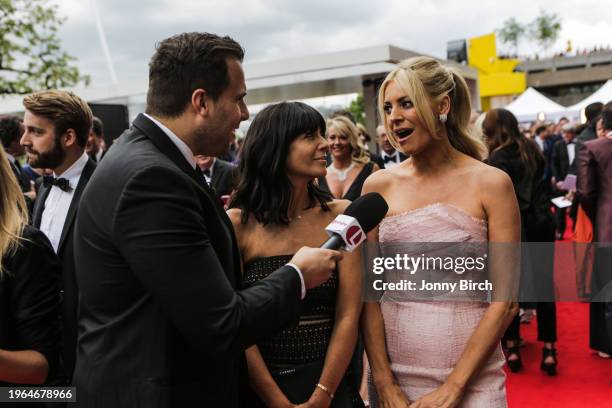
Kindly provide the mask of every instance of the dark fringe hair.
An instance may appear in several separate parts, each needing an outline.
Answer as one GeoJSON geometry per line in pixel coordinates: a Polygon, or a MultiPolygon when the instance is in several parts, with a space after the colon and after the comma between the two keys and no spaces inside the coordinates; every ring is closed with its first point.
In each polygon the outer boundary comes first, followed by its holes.
{"type": "MultiPolygon", "coordinates": [[[[288,211],[293,191],[286,169],[286,161],[291,143],[301,134],[319,131],[325,135],[325,120],[317,110],[303,103],[297,102],[283,102],[268,106],[258,113],[249,128],[242,147],[241,159],[238,169],[239,179],[237,188],[232,197],[230,208],[240,208],[242,212],[241,223],[246,224],[250,215],[254,216],[257,221],[265,226],[269,224],[289,225],[288,211]]],[[[318,187],[313,180],[308,183],[309,208],[320,205],[324,211],[329,211],[328,202],[332,201],[332,196],[318,187]]]]}

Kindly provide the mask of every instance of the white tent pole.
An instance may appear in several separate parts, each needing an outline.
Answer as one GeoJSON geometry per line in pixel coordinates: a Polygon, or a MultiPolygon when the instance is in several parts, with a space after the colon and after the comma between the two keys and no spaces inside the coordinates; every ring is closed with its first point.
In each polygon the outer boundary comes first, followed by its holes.
{"type": "Polygon", "coordinates": [[[105,57],[107,65],[111,78],[112,84],[117,84],[118,80],[106,39],[100,16],[97,7],[96,0],[89,0],[93,11],[97,29],[98,35],[105,57]]]}

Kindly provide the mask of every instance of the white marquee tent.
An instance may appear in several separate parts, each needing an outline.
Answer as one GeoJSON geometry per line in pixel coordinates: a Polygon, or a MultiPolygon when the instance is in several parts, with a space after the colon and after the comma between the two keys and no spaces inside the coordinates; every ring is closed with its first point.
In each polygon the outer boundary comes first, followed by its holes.
{"type": "Polygon", "coordinates": [[[522,94],[509,104],[505,108],[514,114],[519,122],[535,121],[543,112],[545,120],[555,120],[566,114],[566,108],[543,95],[533,88],[530,87],[522,93],[522,94]]]}
{"type": "Polygon", "coordinates": [[[591,95],[576,104],[571,106],[567,108],[567,111],[575,114],[579,114],[587,106],[592,103],[598,102],[605,103],[612,101],[612,79],[609,79],[604,85],[591,95]]]}

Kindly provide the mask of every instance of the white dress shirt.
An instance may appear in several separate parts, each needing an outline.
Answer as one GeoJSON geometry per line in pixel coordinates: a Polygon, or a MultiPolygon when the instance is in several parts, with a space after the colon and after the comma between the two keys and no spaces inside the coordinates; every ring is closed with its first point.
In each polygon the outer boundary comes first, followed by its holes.
{"type": "Polygon", "coordinates": [[[401,159],[398,151],[396,151],[392,154],[388,154],[384,151],[381,151],[381,156],[383,159],[385,168],[388,169],[395,167],[401,164],[401,159]],[[396,159],[394,160],[396,161],[385,161],[385,157],[386,159],[387,157],[396,159]]]}
{"type": "MultiPolygon", "coordinates": [[[[144,112],[143,115],[145,116],[155,123],[169,138],[175,145],[183,155],[188,162],[195,171],[197,164],[194,158],[194,154],[184,141],[183,141],[167,127],[154,118],[144,112]]],[[[301,298],[303,299],[306,294],[306,290],[303,275],[301,271],[298,266],[290,263],[286,264],[292,267],[298,274],[300,278],[301,284],[301,298]]],[[[212,165],[211,167],[211,176],[212,174],[212,165]]]]}
{"type": "Polygon", "coordinates": [[[567,144],[567,149],[569,161],[570,167],[574,161],[575,157],[575,143],[572,142],[567,144]]]}
{"type": "Polygon", "coordinates": [[[65,171],[59,175],[53,174],[58,178],[64,178],[69,181],[70,191],[63,191],[57,186],[53,185],[45,201],[41,220],[40,229],[49,239],[56,253],[57,253],[61,236],[71,202],[82,173],[89,159],[88,154],[84,154],[78,159],[65,171]]]}
{"type": "Polygon", "coordinates": [[[544,149],[544,142],[542,138],[538,135],[536,135],[534,139],[540,149],[540,151],[543,151],[544,149]]]}

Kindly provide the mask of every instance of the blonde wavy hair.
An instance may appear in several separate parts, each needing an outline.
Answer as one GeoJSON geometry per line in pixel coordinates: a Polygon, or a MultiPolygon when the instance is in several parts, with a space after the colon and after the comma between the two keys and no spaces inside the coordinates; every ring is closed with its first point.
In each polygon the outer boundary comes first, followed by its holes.
{"type": "Polygon", "coordinates": [[[12,170],[10,166],[9,161],[2,146],[0,144],[0,278],[2,277],[4,270],[1,260],[6,256],[11,255],[15,250],[19,244],[22,232],[28,221],[28,212],[24,196],[12,170]]]}
{"type": "Polygon", "coordinates": [[[349,119],[343,116],[338,116],[327,120],[326,126],[328,130],[333,127],[342,135],[347,137],[348,139],[351,150],[351,158],[352,162],[363,164],[370,162],[370,158],[359,136],[359,131],[356,125],[349,119]]]}
{"type": "Polygon", "coordinates": [[[486,147],[482,141],[472,136],[468,130],[468,125],[471,112],[471,104],[467,84],[460,74],[453,68],[444,66],[438,61],[430,57],[419,56],[407,59],[399,63],[397,67],[386,77],[380,88],[378,99],[379,114],[382,122],[387,129],[389,140],[395,149],[401,150],[397,137],[388,127],[384,107],[384,98],[386,89],[390,82],[394,81],[412,101],[419,119],[434,138],[439,138],[438,131],[440,122],[430,106],[440,102],[447,94],[450,99],[450,110],[447,116],[446,127],[450,144],[457,150],[478,160],[482,160],[486,152],[486,147]]]}

